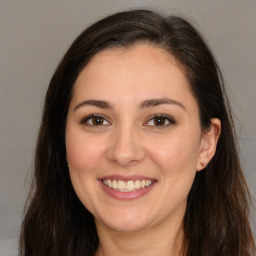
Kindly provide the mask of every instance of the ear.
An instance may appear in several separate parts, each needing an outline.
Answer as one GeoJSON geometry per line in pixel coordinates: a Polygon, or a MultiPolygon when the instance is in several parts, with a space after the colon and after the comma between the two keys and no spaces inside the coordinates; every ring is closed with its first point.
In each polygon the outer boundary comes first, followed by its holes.
{"type": "Polygon", "coordinates": [[[216,151],[217,144],[221,131],[221,122],[218,118],[215,118],[211,119],[211,125],[208,130],[203,131],[203,132],[200,144],[200,149],[197,164],[197,171],[200,171],[205,168],[206,165],[210,162],[214,155],[216,151]]]}

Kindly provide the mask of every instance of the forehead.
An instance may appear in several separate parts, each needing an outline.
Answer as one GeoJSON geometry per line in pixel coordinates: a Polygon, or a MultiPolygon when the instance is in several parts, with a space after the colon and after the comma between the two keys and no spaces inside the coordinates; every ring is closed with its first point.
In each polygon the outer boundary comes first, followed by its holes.
{"type": "Polygon", "coordinates": [[[143,72],[143,75],[149,74],[148,70],[157,70],[159,67],[168,69],[169,64],[176,67],[182,75],[185,75],[183,67],[181,63],[172,55],[164,49],[148,44],[139,44],[129,47],[119,47],[107,49],[101,51],[95,55],[93,57],[85,67],[79,75],[75,84],[79,83],[79,80],[84,79],[88,76],[93,77],[95,74],[97,78],[103,73],[109,73],[109,77],[115,70],[119,72],[126,73],[131,72],[131,68],[130,70],[129,67],[133,67],[133,73],[138,72],[143,72]]]}
{"type": "Polygon", "coordinates": [[[92,69],[98,65],[104,67],[105,64],[112,68],[117,68],[119,69],[123,67],[118,62],[121,60],[126,65],[132,62],[135,68],[139,68],[141,69],[150,67],[152,68],[161,65],[171,64],[176,65],[183,73],[183,67],[181,63],[171,54],[164,49],[159,47],[148,44],[137,44],[130,47],[119,47],[107,49],[101,51],[95,55],[91,59],[84,69],[88,71],[92,69]],[[152,61],[155,63],[152,66],[152,61]],[[142,61],[138,60],[141,59],[142,61]]]}
{"type": "Polygon", "coordinates": [[[128,48],[120,48],[108,49],[96,54],[86,67],[81,72],[74,86],[74,98],[82,100],[82,97],[104,97],[105,100],[112,101],[117,97],[121,97],[143,100],[142,98],[163,97],[180,98],[189,97],[195,101],[190,89],[190,86],[181,64],[170,54],[166,50],[145,44],[141,44],[128,48]]]}

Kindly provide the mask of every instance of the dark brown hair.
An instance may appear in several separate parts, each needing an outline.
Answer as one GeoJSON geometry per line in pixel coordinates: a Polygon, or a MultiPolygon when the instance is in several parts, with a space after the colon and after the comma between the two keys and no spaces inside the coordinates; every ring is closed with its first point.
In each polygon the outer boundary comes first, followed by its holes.
{"type": "Polygon", "coordinates": [[[72,95],[73,86],[80,72],[89,62],[93,56],[103,50],[118,47],[131,47],[140,43],[146,43],[164,49],[181,63],[200,109],[200,119],[202,129],[207,129],[211,123],[211,118],[220,118],[222,125],[222,130],[215,155],[204,171],[197,173],[191,190],[189,194],[187,207],[184,218],[184,255],[191,256],[252,256],[255,252],[255,246],[249,223],[248,216],[250,197],[239,161],[235,131],[221,73],[213,56],[199,32],[185,19],[175,16],[164,17],[152,11],[146,10],[133,10],[115,14],[101,20],[86,29],[73,43],[61,61],[51,80],[46,96],[41,125],[36,149],[34,173],[34,181],[28,201],[20,239],[20,255],[29,256],[91,256],[95,254],[99,242],[93,217],[78,199],[73,189],[70,179],[66,160],[65,141],[65,126],[68,108],[72,95]]]}

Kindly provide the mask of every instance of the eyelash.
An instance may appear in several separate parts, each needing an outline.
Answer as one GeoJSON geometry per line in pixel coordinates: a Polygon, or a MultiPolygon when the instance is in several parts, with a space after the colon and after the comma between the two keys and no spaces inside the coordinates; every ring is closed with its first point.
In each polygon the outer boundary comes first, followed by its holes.
{"type": "Polygon", "coordinates": [[[91,115],[84,117],[80,120],[81,125],[82,124],[85,124],[89,126],[105,126],[110,124],[110,122],[106,120],[107,119],[103,116],[99,114],[91,114],[91,115]],[[90,124],[88,123],[90,119],[92,121],[93,118],[97,118],[103,121],[103,122],[107,121],[109,123],[107,124],[100,124],[98,125],[94,124],[90,124]]]}
{"type": "Polygon", "coordinates": [[[168,126],[176,124],[176,123],[175,119],[167,115],[163,114],[157,114],[155,115],[147,121],[144,125],[147,126],[154,126],[159,128],[163,128],[168,126]],[[157,126],[154,122],[154,125],[148,124],[148,123],[156,121],[157,119],[161,119],[164,120],[164,123],[168,122],[168,124],[160,125],[162,124],[158,125],[157,126]]]}
{"type": "MultiPolygon", "coordinates": [[[[163,128],[172,125],[176,124],[176,123],[175,119],[167,115],[163,114],[157,114],[153,116],[152,116],[149,120],[142,125],[146,126],[152,126],[160,128],[163,128]],[[154,123],[155,124],[150,124],[148,123],[153,122],[157,120],[157,119],[161,119],[164,120],[164,124],[163,125],[161,124],[157,125],[154,123]],[[167,124],[166,125],[166,120],[169,123],[167,124]]],[[[80,123],[83,124],[90,126],[107,126],[111,124],[103,115],[97,114],[91,114],[91,115],[84,117],[80,120],[80,123]],[[103,122],[103,124],[94,124],[92,123],[93,118],[95,118],[103,122]],[[106,122],[109,124],[104,124],[105,121],[106,122]],[[88,122],[91,121],[91,123],[88,122]]]]}

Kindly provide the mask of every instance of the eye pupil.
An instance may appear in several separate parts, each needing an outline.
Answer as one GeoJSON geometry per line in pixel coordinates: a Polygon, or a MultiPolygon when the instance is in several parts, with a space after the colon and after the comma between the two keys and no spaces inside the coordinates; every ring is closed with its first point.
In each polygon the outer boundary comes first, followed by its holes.
{"type": "Polygon", "coordinates": [[[92,120],[93,125],[102,125],[103,123],[103,118],[99,117],[93,117],[92,120]]]}
{"type": "Polygon", "coordinates": [[[165,118],[163,117],[158,117],[154,118],[154,123],[156,126],[160,126],[165,124],[165,118]]]}

